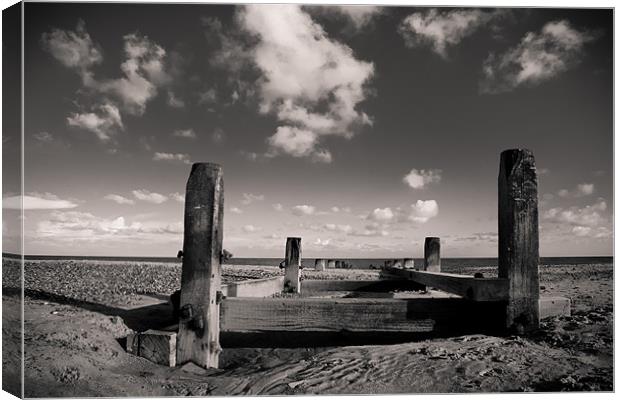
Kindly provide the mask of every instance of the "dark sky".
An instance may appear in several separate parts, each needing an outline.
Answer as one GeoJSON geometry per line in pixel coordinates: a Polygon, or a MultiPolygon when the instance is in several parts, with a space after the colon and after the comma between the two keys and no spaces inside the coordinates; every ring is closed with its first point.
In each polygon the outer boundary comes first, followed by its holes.
{"type": "MultiPolygon", "coordinates": [[[[421,255],[424,236],[441,236],[444,256],[495,256],[497,252],[497,177],[500,151],[518,146],[533,149],[539,172],[541,255],[608,255],[612,253],[613,162],[612,11],[579,9],[438,9],[399,7],[334,7],[125,4],[25,4],[25,130],[26,254],[138,255],[173,256],[182,245],[183,191],[192,161],[220,162],[224,167],[226,204],[224,246],[238,256],[282,256],[286,236],[302,236],[305,256],[375,257],[421,255]]],[[[5,236],[15,232],[17,211],[11,211],[11,198],[19,189],[5,185],[5,236]]],[[[20,138],[5,131],[5,155],[20,138]]]]}

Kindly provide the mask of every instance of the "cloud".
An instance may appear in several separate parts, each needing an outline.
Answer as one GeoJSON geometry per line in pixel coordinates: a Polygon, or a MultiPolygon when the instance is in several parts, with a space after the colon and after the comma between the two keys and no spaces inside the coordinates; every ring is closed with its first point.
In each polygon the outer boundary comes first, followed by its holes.
{"type": "Polygon", "coordinates": [[[395,216],[394,212],[388,207],[382,209],[381,208],[377,208],[372,211],[367,217],[368,220],[384,222],[388,222],[393,220],[395,216]]]}
{"type": "Polygon", "coordinates": [[[32,136],[38,141],[44,143],[50,143],[54,140],[53,135],[45,131],[44,131],[36,133],[32,136]]]}
{"type": "Polygon", "coordinates": [[[182,153],[171,153],[159,152],[155,152],[152,159],[155,161],[177,161],[181,162],[185,164],[191,164],[190,158],[188,154],[182,153]]]}
{"type": "Polygon", "coordinates": [[[242,196],[243,196],[243,200],[241,200],[241,204],[248,205],[256,201],[263,201],[265,197],[261,194],[262,195],[258,195],[250,193],[243,193],[242,196]]]}
{"type": "Polygon", "coordinates": [[[181,99],[175,96],[175,95],[172,91],[168,91],[168,95],[167,104],[172,107],[175,108],[181,108],[185,107],[185,102],[181,99]]]}
{"type": "Polygon", "coordinates": [[[563,198],[574,197],[582,197],[592,195],[595,191],[595,185],[591,183],[583,183],[577,185],[574,189],[570,191],[566,189],[562,189],[558,191],[558,196],[563,198]]]}
{"type": "Polygon", "coordinates": [[[173,136],[178,137],[191,139],[195,139],[197,137],[196,134],[193,129],[178,129],[180,130],[176,130],[173,132],[173,136]]]}
{"type": "Polygon", "coordinates": [[[66,67],[77,69],[86,73],[93,66],[102,62],[103,58],[100,49],[91,39],[85,28],[85,24],[83,20],[79,20],[75,31],[66,31],[54,29],[49,33],[42,34],[41,42],[44,49],[49,52],[66,67]]]}
{"type": "Polygon", "coordinates": [[[104,195],[104,199],[113,201],[117,203],[118,204],[126,204],[131,205],[135,204],[135,201],[116,194],[109,194],[105,196],[104,195]]]}
{"type": "Polygon", "coordinates": [[[215,89],[211,88],[199,94],[199,99],[198,104],[211,104],[216,102],[217,100],[217,93],[215,89]]]}
{"type": "Polygon", "coordinates": [[[230,208],[230,212],[231,212],[235,214],[242,214],[243,212],[240,208],[236,207],[232,207],[230,208]]]}
{"type": "Polygon", "coordinates": [[[331,207],[330,211],[334,213],[338,213],[340,210],[340,208],[336,206],[332,206],[334,207],[331,207]]]}
{"type": "Polygon", "coordinates": [[[93,112],[77,113],[72,113],[67,119],[67,125],[78,127],[93,132],[100,140],[105,142],[109,141],[114,134],[119,130],[123,130],[124,128],[119,109],[114,105],[110,103],[104,103],[96,107],[93,112]]]}
{"type": "Polygon", "coordinates": [[[388,236],[389,234],[388,230],[382,229],[376,229],[367,227],[363,230],[353,231],[348,234],[352,236],[367,237],[379,237],[388,236]]]}
{"type": "Polygon", "coordinates": [[[331,231],[337,232],[348,233],[352,232],[353,228],[349,225],[333,224],[329,223],[324,225],[324,229],[331,231]]]}
{"type": "Polygon", "coordinates": [[[217,143],[221,143],[224,141],[225,137],[225,131],[221,128],[217,127],[213,132],[211,136],[213,142],[217,143]]]}
{"type": "Polygon", "coordinates": [[[283,210],[283,208],[282,204],[278,203],[276,203],[271,206],[273,207],[275,211],[279,212],[283,210]]]}
{"type": "MultiPolygon", "coordinates": [[[[67,209],[74,208],[78,206],[75,202],[68,200],[64,200],[53,194],[49,193],[43,193],[31,192],[23,196],[23,210],[39,210],[62,209],[67,209]]],[[[22,196],[11,196],[3,197],[2,204],[3,209],[22,210],[22,196]]]]}
{"type": "Polygon", "coordinates": [[[138,200],[140,200],[156,204],[160,204],[167,201],[168,197],[159,193],[151,192],[147,190],[142,189],[140,190],[133,190],[132,193],[138,200]]]}
{"type": "Polygon", "coordinates": [[[243,227],[243,231],[247,233],[251,233],[258,232],[262,230],[262,228],[254,226],[254,225],[249,224],[244,226],[243,227]]]}
{"type": "Polygon", "coordinates": [[[597,227],[607,223],[609,220],[600,213],[604,212],[607,208],[607,203],[602,199],[598,199],[598,201],[590,205],[586,205],[585,207],[579,207],[575,206],[567,208],[558,207],[550,209],[543,213],[543,219],[550,222],[555,223],[576,226],[597,227]]]}
{"type": "Polygon", "coordinates": [[[494,12],[487,12],[474,9],[442,11],[434,8],[426,11],[412,13],[403,20],[399,27],[399,32],[403,37],[408,47],[417,47],[428,45],[432,48],[434,52],[444,58],[448,57],[447,51],[449,47],[455,46],[459,43],[466,37],[472,34],[477,30],[503,14],[502,10],[494,12]]]}
{"type": "Polygon", "coordinates": [[[428,222],[428,220],[437,216],[439,211],[437,202],[434,200],[417,200],[416,203],[411,205],[411,213],[408,218],[411,221],[418,223],[424,223],[428,222]]]}
{"type": "Polygon", "coordinates": [[[474,233],[470,236],[460,237],[455,238],[452,240],[459,242],[463,241],[470,242],[484,241],[487,242],[498,242],[498,234],[495,232],[480,232],[478,233],[474,233]]]}
{"type": "Polygon", "coordinates": [[[501,54],[490,54],[483,64],[483,79],[479,87],[483,93],[499,93],[513,90],[521,85],[534,86],[551,79],[578,64],[585,44],[596,39],[597,35],[588,31],[579,31],[573,28],[567,20],[547,22],[539,33],[529,32],[524,36],[518,45],[501,54]]]}
{"type": "Polygon", "coordinates": [[[331,6],[322,5],[318,6],[307,6],[303,8],[314,15],[318,15],[328,17],[335,17],[341,19],[345,19],[355,31],[360,31],[364,28],[367,28],[375,18],[383,13],[383,8],[379,6],[361,5],[333,5],[331,6]]]}
{"type": "Polygon", "coordinates": [[[292,213],[297,216],[310,215],[314,214],[316,210],[314,206],[306,205],[298,205],[293,207],[292,208],[292,213]]]}
{"type": "Polygon", "coordinates": [[[418,170],[414,168],[403,178],[403,181],[413,189],[423,189],[428,185],[434,183],[439,183],[441,180],[441,170],[437,169],[433,170],[418,170]]]}
{"type": "Polygon", "coordinates": [[[175,201],[182,203],[186,202],[185,201],[185,195],[178,192],[173,192],[175,193],[170,193],[169,197],[175,201]]]}
{"type": "Polygon", "coordinates": [[[227,59],[226,64],[234,69],[249,64],[261,75],[256,82],[259,101],[259,111],[264,114],[275,114],[280,123],[274,135],[267,140],[272,155],[283,153],[297,157],[311,157],[316,153],[315,160],[325,162],[332,157],[326,150],[316,148],[322,136],[331,135],[352,138],[357,127],[371,124],[370,118],[356,107],[367,97],[364,88],[374,73],[374,64],[356,59],[351,48],[328,37],[325,31],[298,5],[249,5],[239,9],[235,19],[243,31],[252,36],[252,45],[248,48],[227,42],[220,53],[220,59],[227,59]]]}

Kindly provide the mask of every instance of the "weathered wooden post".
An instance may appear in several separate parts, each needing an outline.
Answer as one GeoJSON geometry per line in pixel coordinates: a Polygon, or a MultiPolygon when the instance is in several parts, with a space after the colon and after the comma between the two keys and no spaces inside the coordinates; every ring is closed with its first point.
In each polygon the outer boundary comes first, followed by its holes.
{"type": "Polygon", "coordinates": [[[342,261],[340,260],[336,260],[335,263],[335,268],[340,269],[342,268],[342,261]]]}
{"type": "Polygon", "coordinates": [[[529,149],[512,149],[501,152],[498,186],[498,277],[509,279],[509,298],[506,316],[506,327],[519,333],[530,331],[539,327],[539,278],[538,274],[539,258],[537,177],[534,156],[529,149]]]}
{"type": "Polygon", "coordinates": [[[218,292],[221,287],[221,262],[223,231],[224,191],[222,169],[220,165],[209,163],[194,163],[186,186],[183,254],[179,319],[179,329],[177,337],[177,362],[181,364],[190,361],[204,368],[217,368],[221,349],[219,341],[219,299],[218,292]]]}
{"type": "Polygon", "coordinates": [[[405,258],[403,261],[403,267],[408,269],[412,269],[415,267],[414,260],[413,258],[405,258]]]}
{"type": "Polygon", "coordinates": [[[424,247],[424,270],[431,272],[441,272],[440,244],[440,237],[426,237],[424,247]]]}
{"type": "Polygon", "coordinates": [[[292,237],[288,237],[286,243],[285,266],[285,279],[284,283],[285,291],[292,293],[299,293],[300,283],[300,272],[302,251],[301,246],[301,238],[292,237]]]}
{"type": "Polygon", "coordinates": [[[316,259],[315,262],[315,270],[320,271],[324,271],[326,266],[326,260],[324,259],[316,259]]]}
{"type": "Polygon", "coordinates": [[[335,260],[330,260],[332,259],[328,260],[327,268],[330,269],[335,269],[336,267],[335,260]]]}

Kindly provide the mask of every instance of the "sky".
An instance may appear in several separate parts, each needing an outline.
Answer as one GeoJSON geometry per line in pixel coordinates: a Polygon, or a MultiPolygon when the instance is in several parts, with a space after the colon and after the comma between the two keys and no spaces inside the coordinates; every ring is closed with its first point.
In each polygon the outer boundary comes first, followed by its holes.
{"type": "MultiPolygon", "coordinates": [[[[182,246],[184,191],[192,162],[214,162],[223,165],[225,188],[224,247],[238,257],[282,257],[287,236],[301,236],[304,257],[422,257],[425,236],[441,236],[443,257],[493,257],[497,255],[497,178],[501,150],[527,147],[534,152],[539,174],[540,256],[612,255],[613,241],[613,22],[612,10],[431,8],[354,6],[143,4],[61,4],[25,3],[24,245],[26,254],[138,256],[174,256],[182,246]]],[[[3,130],[3,251],[19,251],[19,181],[12,166],[19,161],[19,126],[6,121],[3,130]]],[[[17,50],[5,44],[5,54],[17,50]]]]}

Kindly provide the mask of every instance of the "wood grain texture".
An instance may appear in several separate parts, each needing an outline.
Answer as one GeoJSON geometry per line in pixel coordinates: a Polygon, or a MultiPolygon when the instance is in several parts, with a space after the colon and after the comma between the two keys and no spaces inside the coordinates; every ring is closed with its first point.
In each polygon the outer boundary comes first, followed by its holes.
{"type": "Polygon", "coordinates": [[[426,237],[424,247],[424,270],[430,272],[441,272],[440,244],[440,237],[426,237]]]}
{"type": "Polygon", "coordinates": [[[411,280],[443,291],[461,296],[467,299],[480,302],[489,301],[504,301],[508,300],[508,287],[509,283],[507,279],[487,278],[474,278],[474,276],[411,270],[391,267],[387,267],[382,270],[384,274],[411,280]]]}
{"type": "Polygon", "coordinates": [[[415,282],[399,279],[395,280],[371,280],[367,281],[353,280],[306,280],[301,281],[301,293],[303,294],[336,291],[336,292],[345,291],[378,292],[387,292],[397,290],[416,290],[420,288],[415,282]]]}
{"type": "Polygon", "coordinates": [[[176,344],[177,336],[176,332],[156,330],[147,330],[149,331],[128,335],[126,347],[129,353],[139,356],[155,363],[172,367],[176,366],[176,344]]]}
{"type": "Polygon", "coordinates": [[[285,277],[281,276],[261,279],[256,279],[229,283],[221,286],[222,292],[224,296],[231,297],[265,297],[282,292],[285,277]]]}
{"type": "Polygon", "coordinates": [[[218,164],[204,163],[194,163],[186,187],[183,256],[181,287],[179,331],[177,337],[177,360],[180,364],[190,361],[205,368],[218,367],[219,354],[221,350],[219,342],[219,307],[216,297],[221,285],[221,262],[223,231],[224,189],[222,168],[218,164]],[[190,313],[185,312],[191,307],[190,313]]]}
{"type": "Polygon", "coordinates": [[[278,331],[293,332],[434,332],[486,331],[497,329],[503,325],[505,305],[498,303],[478,303],[459,298],[413,299],[353,299],[349,298],[331,299],[306,298],[302,299],[287,299],[265,298],[258,299],[236,298],[227,298],[221,303],[221,333],[236,332],[274,332],[278,331]]]}
{"type": "Polygon", "coordinates": [[[509,300],[506,323],[507,327],[520,333],[537,329],[539,325],[539,278],[538,274],[539,256],[537,177],[534,156],[530,150],[522,149],[514,149],[503,151],[501,155],[498,182],[498,277],[509,279],[509,300]]]}
{"type": "Polygon", "coordinates": [[[288,237],[286,242],[285,263],[285,276],[284,285],[285,291],[293,293],[299,293],[300,285],[300,272],[302,252],[301,243],[301,238],[293,237],[288,237]]]}

